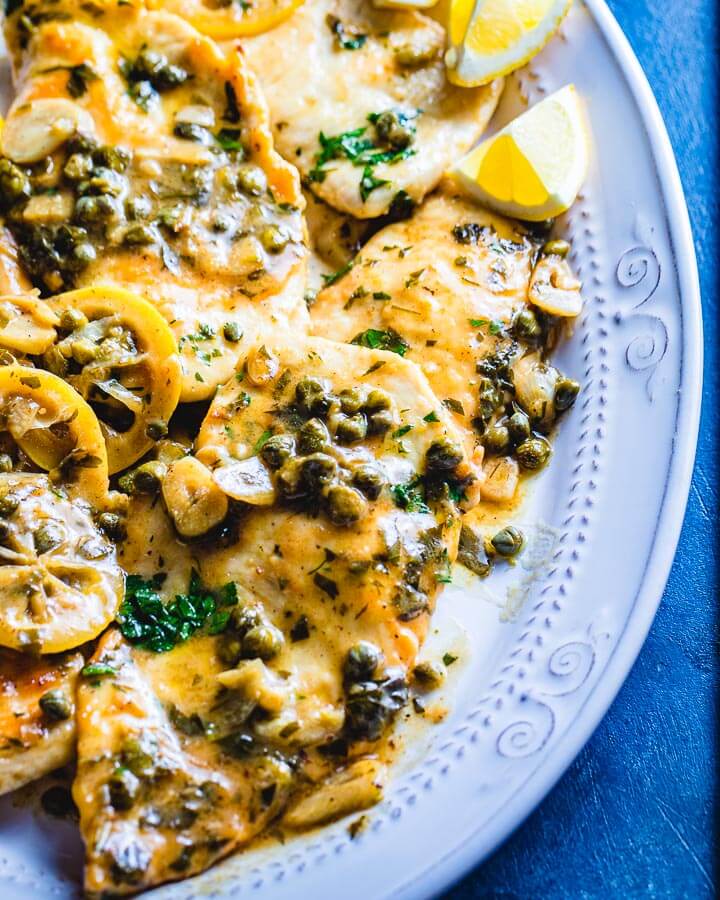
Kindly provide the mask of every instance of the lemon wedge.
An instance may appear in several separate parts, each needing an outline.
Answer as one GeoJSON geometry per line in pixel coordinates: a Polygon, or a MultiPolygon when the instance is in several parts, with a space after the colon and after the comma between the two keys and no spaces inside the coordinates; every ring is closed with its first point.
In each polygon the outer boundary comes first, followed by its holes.
{"type": "Polygon", "coordinates": [[[587,174],[588,162],[588,139],[581,99],[572,85],[568,85],[543,100],[471,151],[448,173],[464,191],[480,202],[510,217],[533,221],[553,218],[567,210],[573,203],[587,174]]]}
{"type": "Polygon", "coordinates": [[[451,0],[449,16],[449,47],[445,58],[449,80],[456,84],[469,87],[483,85],[520,67],[539,52],[555,31],[571,5],[572,0],[451,0]]]}

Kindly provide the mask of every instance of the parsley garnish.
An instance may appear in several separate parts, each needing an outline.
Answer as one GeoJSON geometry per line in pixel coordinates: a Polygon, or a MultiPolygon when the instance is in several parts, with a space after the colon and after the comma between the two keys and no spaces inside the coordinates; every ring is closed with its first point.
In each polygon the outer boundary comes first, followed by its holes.
{"type": "Polygon", "coordinates": [[[91,663],[84,666],[80,673],[81,677],[92,678],[97,678],[116,674],[117,670],[111,665],[103,663],[91,663]]]}
{"type": "Polygon", "coordinates": [[[432,411],[422,418],[426,423],[436,423],[440,421],[435,411],[432,411]]]}
{"type": "Polygon", "coordinates": [[[241,130],[222,128],[215,137],[217,142],[225,151],[239,151],[243,149],[240,139],[241,130]]]}
{"type": "Polygon", "coordinates": [[[344,267],[329,275],[324,274],[321,276],[326,287],[330,286],[339,280],[353,268],[357,260],[350,260],[344,267]]]}
{"type": "MultiPolygon", "coordinates": [[[[363,167],[359,187],[361,197],[365,202],[371,191],[390,183],[373,175],[373,167],[382,163],[392,164],[414,155],[417,151],[410,146],[402,147],[388,146],[378,142],[380,138],[377,134],[373,137],[366,136],[367,126],[362,126],[337,135],[329,136],[320,131],[318,138],[321,150],[315,156],[313,168],[308,172],[308,177],[311,182],[323,182],[326,176],[325,166],[330,161],[343,158],[349,160],[354,166],[363,167]]],[[[396,110],[395,114],[400,123],[414,131],[414,127],[411,123],[418,113],[408,113],[396,110]]],[[[371,113],[367,118],[368,122],[374,124],[380,119],[381,113],[371,113]]]]}
{"type": "Polygon", "coordinates": [[[407,512],[430,512],[429,508],[425,502],[421,478],[416,478],[411,481],[404,484],[398,484],[391,487],[391,493],[396,505],[407,512]]]}
{"type": "Polygon", "coordinates": [[[390,184],[390,180],[377,178],[373,173],[371,165],[366,165],[363,170],[359,186],[361,199],[366,201],[371,192],[380,187],[390,184]]]}
{"type": "Polygon", "coordinates": [[[136,575],[129,575],[126,580],[125,598],[120,607],[117,619],[123,636],[131,643],[155,652],[165,652],[189,638],[209,621],[210,633],[215,634],[223,630],[230,615],[216,609],[218,605],[230,605],[237,602],[235,584],[224,585],[219,594],[219,600],[213,592],[202,586],[198,573],[192,570],[188,592],[177,596],[165,605],[157,591],[161,581],[157,578],[146,581],[136,575]]]}
{"type": "Polygon", "coordinates": [[[371,349],[378,349],[390,351],[396,353],[401,356],[405,355],[409,348],[409,345],[405,339],[392,329],[385,330],[367,329],[367,330],[355,336],[351,343],[357,345],[367,347],[371,349]]]}
{"type": "Polygon", "coordinates": [[[445,653],[443,656],[443,663],[447,666],[452,665],[458,658],[457,656],[450,653],[445,653]]]}
{"type": "Polygon", "coordinates": [[[89,82],[97,80],[98,76],[94,70],[86,63],[82,63],[72,66],[55,66],[43,71],[52,72],[63,70],[67,70],[69,74],[67,85],[67,90],[71,97],[76,99],[82,96],[86,93],[89,82]]]}

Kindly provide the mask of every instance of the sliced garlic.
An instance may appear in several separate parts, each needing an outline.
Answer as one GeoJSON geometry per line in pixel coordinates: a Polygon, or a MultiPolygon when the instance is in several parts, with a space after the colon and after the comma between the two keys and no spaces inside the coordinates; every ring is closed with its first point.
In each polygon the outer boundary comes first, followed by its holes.
{"type": "Polygon", "coordinates": [[[33,196],[28,202],[22,213],[24,221],[34,224],[47,224],[68,222],[72,216],[74,208],[74,199],[69,193],[49,194],[33,196]]]}
{"type": "Polygon", "coordinates": [[[219,467],[212,473],[216,486],[226,494],[234,499],[256,506],[268,506],[273,504],[275,500],[275,490],[268,471],[258,456],[252,456],[246,459],[219,467]]]}
{"type": "Polygon", "coordinates": [[[562,317],[576,317],[582,310],[581,282],[575,278],[566,259],[554,254],[541,257],[533,270],[528,291],[528,300],[536,307],[552,315],[562,317]]]}
{"type": "Polygon", "coordinates": [[[188,123],[207,128],[211,128],[215,126],[215,114],[213,109],[209,106],[197,104],[192,104],[179,109],[175,115],[175,121],[179,123],[188,123]]]}
{"type": "Polygon", "coordinates": [[[3,154],[16,163],[29,164],[37,162],[48,156],[77,132],[91,135],[94,131],[94,123],[90,114],[69,99],[37,99],[12,110],[4,126],[0,142],[3,154]]]}
{"type": "Polygon", "coordinates": [[[201,462],[189,455],[170,465],[162,482],[162,491],[165,504],[178,532],[185,537],[197,537],[209,531],[223,520],[227,514],[228,502],[224,492],[217,487],[210,472],[201,462]]]}
{"type": "Polygon", "coordinates": [[[303,828],[327,822],[349,813],[365,809],[377,803],[382,797],[382,783],[385,773],[385,768],[378,760],[364,759],[352,764],[342,771],[331,777],[311,794],[303,798],[291,807],[283,819],[283,823],[291,828],[303,828]]]}

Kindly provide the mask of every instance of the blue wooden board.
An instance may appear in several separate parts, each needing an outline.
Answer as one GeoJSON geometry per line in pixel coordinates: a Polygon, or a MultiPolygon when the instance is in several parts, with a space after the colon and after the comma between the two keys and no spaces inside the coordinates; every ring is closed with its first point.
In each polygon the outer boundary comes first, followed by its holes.
{"type": "Polygon", "coordinates": [[[691,217],[701,279],[705,336],[705,367],[703,409],[697,459],[686,518],[671,576],[655,624],[632,672],[609,713],[581,755],[544,802],[494,856],[448,893],[446,900],[485,898],[516,900],[578,900],[582,898],[712,898],[720,885],[720,825],[716,706],[720,679],[720,621],[718,579],[718,462],[720,443],[720,392],[718,388],[718,285],[720,278],[717,123],[718,113],[718,3],[712,0],[608,0],[650,80],[673,143],[691,217]]]}

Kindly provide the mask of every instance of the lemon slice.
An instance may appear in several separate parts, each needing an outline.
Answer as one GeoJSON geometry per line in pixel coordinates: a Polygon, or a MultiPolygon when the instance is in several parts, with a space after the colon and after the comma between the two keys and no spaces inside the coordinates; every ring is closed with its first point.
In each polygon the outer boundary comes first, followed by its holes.
{"type": "Polygon", "coordinates": [[[445,58],[449,81],[467,87],[483,85],[522,66],[540,51],[553,34],[570,7],[572,0],[451,0],[448,33],[450,45],[445,58]]]}
{"type": "Polygon", "coordinates": [[[230,40],[241,37],[257,35],[276,27],[289,17],[305,0],[255,0],[251,3],[218,3],[213,0],[149,0],[149,7],[174,13],[185,19],[200,32],[216,40],[230,40]]]}
{"type": "Polygon", "coordinates": [[[115,616],[123,591],[123,573],[116,561],[114,547],[95,525],[91,507],[73,498],[63,496],[43,473],[0,473],[0,502],[3,538],[0,544],[0,646],[39,654],[57,653],[76,647],[97,636],[115,616]]]}
{"type": "Polygon", "coordinates": [[[542,101],[463,157],[449,173],[464,190],[475,199],[509,216],[530,221],[540,221],[560,215],[572,205],[587,174],[588,162],[588,140],[581,101],[573,85],[568,85],[542,101]]]}

